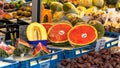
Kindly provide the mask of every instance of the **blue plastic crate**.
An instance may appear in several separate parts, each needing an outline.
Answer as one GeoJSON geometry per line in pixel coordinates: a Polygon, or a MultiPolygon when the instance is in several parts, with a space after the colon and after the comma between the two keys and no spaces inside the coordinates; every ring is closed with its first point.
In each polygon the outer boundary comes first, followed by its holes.
{"type": "Polygon", "coordinates": [[[3,62],[10,63],[6,65],[1,67],[0,65],[0,68],[19,68],[19,62],[14,60],[4,59],[0,58],[0,62],[2,59],[3,62]]]}
{"type": "Polygon", "coordinates": [[[105,32],[104,36],[113,37],[118,37],[120,34],[120,33],[110,32],[105,32]]]}
{"type": "Polygon", "coordinates": [[[48,54],[48,55],[40,56],[40,57],[33,58],[25,61],[20,61],[20,63],[19,62],[20,65],[19,68],[56,68],[56,63],[61,61],[61,60],[64,59],[64,51],[58,51],[54,53],[48,54]],[[51,59],[51,58],[54,58],[54,59],[51,59]],[[56,57],[55,56],[56,56],[56,57]],[[55,57],[55,58],[54,57],[55,57]]]}
{"type": "Polygon", "coordinates": [[[60,60],[62,58],[64,57],[61,55],[65,55],[60,52],[63,50],[57,49],[48,48],[48,49],[50,52],[50,54],[48,54],[43,56],[27,59],[29,60],[25,60],[21,61],[23,60],[19,61],[19,68],[37,68],[37,64],[31,66],[32,63],[30,62],[34,61],[36,63],[39,61],[37,60],[43,59],[47,59],[51,57],[51,54],[54,55],[54,54],[58,56],[60,60]]]}
{"type": "MultiPolygon", "coordinates": [[[[72,50],[67,51],[65,50],[60,54],[64,54],[60,56],[64,57],[63,58],[63,59],[62,58],[60,59],[58,58],[51,60],[51,57],[50,60],[46,61],[42,63],[39,63],[31,67],[32,68],[57,68],[57,67],[61,60],[62,60],[67,58],[75,59],[73,58],[79,57],[85,54],[89,54],[87,53],[91,52],[95,50],[93,49],[86,50],[86,47],[82,47],[84,48],[76,48],[72,50]],[[66,54],[67,52],[67,56],[66,54]]],[[[112,40],[106,43],[105,49],[106,48],[110,48],[116,46],[117,44],[116,40],[117,41],[119,39],[115,39],[113,40],[112,40]],[[116,43],[112,43],[115,42],[116,42],[116,43]],[[109,46],[108,47],[108,45],[109,45],[109,46]]],[[[43,59],[45,57],[39,57],[39,59],[43,59]]],[[[49,56],[53,56],[56,54],[52,54],[50,55],[49,56]]],[[[48,56],[48,55],[47,55],[47,56],[48,56]]]]}
{"type": "MultiPolygon", "coordinates": [[[[45,61],[46,62],[38,63],[38,64],[36,64],[34,67],[32,66],[31,68],[58,68],[58,64],[60,63],[60,61],[67,58],[65,58],[67,56],[65,55],[65,51],[62,51],[61,54],[63,54],[63,55],[61,55],[63,58],[60,58],[59,57],[55,59],[51,58],[48,61],[45,61]],[[53,59],[53,60],[52,59],[53,59]]],[[[77,50],[79,50],[79,53],[74,55],[74,57],[72,59],[76,57],[79,57],[82,56],[83,54],[86,54],[93,51],[93,49],[90,49],[90,50],[84,51],[84,48],[76,48],[76,49],[71,50],[71,53],[72,53],[72,51],[75,53],[76,51],[78,52],[77,50]]],[[[57,52],[56,54],[51,54],[51,55],[49,55],[49,56],[53,56],[55,55],[58,54],[57,52]]],[[[40,59],[43,59],[44,57],[40,57],[40,59]]],[[[70,52],[69,53],[70,53],[70,52]]],[[[48,56],[48,55],[47,56],[48,56]]],[[[71,55],[72,56],[72,55],[71,55]]]]}

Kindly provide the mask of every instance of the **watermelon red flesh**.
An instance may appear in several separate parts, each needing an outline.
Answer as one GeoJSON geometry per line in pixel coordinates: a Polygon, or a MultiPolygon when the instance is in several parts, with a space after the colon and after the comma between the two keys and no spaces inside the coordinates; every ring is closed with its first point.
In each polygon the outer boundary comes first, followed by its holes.
{"type": "Polygon", "coordinates": [[[68,33],[68,37],[70,41],[70,42],[76,45],[85,45],[90,43],[96,40],[97,36],[97,32],[95,28],[91,26],[85,25],[79,26],[81,25],[77,26],[70,30],[69,35],[68,33]]]}
{"type": "Polygon", "coordinates": [[[6,53],[11,54],[13,53],[14,49],[12,47],[2,44],[4,45],[0,45],[0,49],[4,50],[6,53]]]}
{"type": "Polygon", "coordinates": [[[73,27],[69,24],[63,23],[59,24],[57,24],[51,27],[49,31],[48,32],[48,37],[51,42],[58,43],[66,42],[68,40],[67,35],[68,31],[73,27]]]}
{"type": "Polygon", "coordinates": [[[42,44],[40,42],[35,48],[33,52],[32,53],[33,56],[35,56],[41,52],[42,51],[46,52],[44,53],[49,53],[48,49],[42,44]]]}
{"type": "Polygon", "coordinates": [[[27,47],[32,48],[32,45],[31,45],[25,41],[19,38],[17,44],[21,44],[26,46],[27,47]]]}
{"type": "Polygon", "coordinates": [[[50,23],[42,23],[42,24],[45,28],[47,32],[49,32],[47,31],[51,28],[49,27],[52,27],[52,24],[50,23]]]}

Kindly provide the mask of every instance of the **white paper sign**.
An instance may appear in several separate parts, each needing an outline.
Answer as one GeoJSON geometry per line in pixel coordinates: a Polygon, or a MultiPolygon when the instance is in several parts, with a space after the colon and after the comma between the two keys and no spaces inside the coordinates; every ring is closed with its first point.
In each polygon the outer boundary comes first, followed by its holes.
{"type": "Polygon", "coordinates": [[[120,47],[120,37],[119,35],[118,42],[118,47],[120,47]]]}
{"type": "Polygon", "coordinates": [[[104,48],[105,48],[105,44],[106,40],[104,39],[99,39],[98,41],[97,39],[96,48],[95,46],[95,51],[99,51],[104,48]]]}
{"type": "Polygon", "coordinates": [[[111,12],[116,12],[116,9],[114,8],[108,8],[108,10],[106,11],[111,12]]]}

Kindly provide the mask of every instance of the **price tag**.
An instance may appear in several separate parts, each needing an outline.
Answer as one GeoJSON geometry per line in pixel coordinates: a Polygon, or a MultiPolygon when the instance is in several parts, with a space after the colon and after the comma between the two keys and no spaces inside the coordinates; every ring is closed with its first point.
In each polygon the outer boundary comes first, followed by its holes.
{"type": "Polygon", "coordinates": [[[97,39],[96,48],[95,46],[95,51],[99,51],[104,48],[105,48],[105,44],[106,40],[104,39],[99,39],[98,41],[97,39]]]}
{"type": "Polygon", "coordinates": [[[116,12],[116,9],[114,8],[108,8],[108,10],[106,11],[111,12],[116,12]]]}
{"type": "Polygon", "coordinates": [[[118,42],[118,47],[120,47],[120,37],[119,35],[118,42]]]}

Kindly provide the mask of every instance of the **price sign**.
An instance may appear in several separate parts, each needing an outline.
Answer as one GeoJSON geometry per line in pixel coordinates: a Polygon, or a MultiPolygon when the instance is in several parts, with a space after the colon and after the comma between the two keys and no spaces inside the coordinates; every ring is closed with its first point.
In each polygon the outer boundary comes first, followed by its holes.
{"type": "Polygon", "coordinates": [[[97,39],[96,48],[95,46],[95,51],[99,51],[104,48],[105,48],[105,44],[106,40],[104,39],[99,39],[98,41],[97,39]]]}
{"type": "Polygon", "coordinates": [[[118,42],[118,47],[120,47],[120,37],[119,35],[118,42]]]}
{"type": "Polygon", "coordinates": [[[116,9],[114,8],[108,8],[108,10],[106,11],[111,12],[116,12],[116,9]]]}

